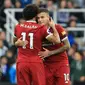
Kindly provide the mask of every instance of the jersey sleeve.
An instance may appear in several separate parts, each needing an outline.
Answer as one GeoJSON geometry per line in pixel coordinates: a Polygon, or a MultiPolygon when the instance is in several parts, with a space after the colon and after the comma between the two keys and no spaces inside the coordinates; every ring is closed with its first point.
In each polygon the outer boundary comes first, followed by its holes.
{"type": "Polygon", "coordinates": [[[41,30],[43,38],[46,38],[50,36],[51,35],[53,34],[48,30],[50,29],[45,26],[43,26],[41,30]]]}
{"type": "Polygon", "coordinates": [[[56,27],[60,37],[61,41],[65,40],[67,38],[67,34],[65,30],[61,25],[57,25],[56,27]]]}

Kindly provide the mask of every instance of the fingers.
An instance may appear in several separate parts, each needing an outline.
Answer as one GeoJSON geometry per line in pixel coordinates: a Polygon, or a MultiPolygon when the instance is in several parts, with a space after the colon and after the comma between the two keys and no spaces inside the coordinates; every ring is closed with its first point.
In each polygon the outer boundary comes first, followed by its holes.
{"type": "Polygon", "coordinates": [[[22,37],[20,37],[19,40],[22,40],[22,37]]]}
{"type": "Polygon", "coordinates": [[[38,55],[41,56],[42,56],[42,52],[39,52],[38,55]]]}
{"type": "Polygon", "coordinates": [[[52,21],[52,17],[49,17],[49,21],[52,21]]]}
{"type": "Polygon", "coordinates": [[[51,17],[49,17],[49,21],[51,21],[51,17]]]}
{"type": "Polygon", "coordinates": [[[25,44],[28,44],[28,41],[26,39],[25,44]]]}
{"type": "Polygon", "coordinates": [[[43,51],[44,49],[46,52],[47,49],[43,47],[43,51]]]}
{"type": "Polygon", "coordinates": [[[42,59],[46,58],[43,56],[42,56],[38,56],[42,59]]]}

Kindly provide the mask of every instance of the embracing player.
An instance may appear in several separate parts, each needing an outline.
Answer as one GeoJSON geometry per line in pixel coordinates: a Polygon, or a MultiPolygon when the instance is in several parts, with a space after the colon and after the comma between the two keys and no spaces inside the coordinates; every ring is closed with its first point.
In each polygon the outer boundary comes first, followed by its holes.
{"type": "Polygon", "coordinates": [[[44,67],[42,59],[38,56],[39,51],[42,49],[42,40],[45,38],[50,41],[56,43],[60,43],[60,39],[58,33],[55,28],[55,24],[51,19],[49,22],[50,27],[52,27],[53,33],[49,32],[48,31],[47,26],[46,28],[43,24],[42,26],[38,24],[37,24],[35,20],[38,13],[38,7],[36,5],[32,4],[28,5],[24,8],[23,13],[24,19],[27,21],[22,24],[20,24],[16,25],[14,35],[15,33],[14,42],[17,47],[18,47],[18,51],[17,66],[17,81],[18,85],[45,85],[45,76],[44,67]]]}
{"type": "MultiPolygon", "coordinates": [[[[61,43],[57,44],[51,43],[49,42],[45,39],[43,42],[43,47],[45,48],[43,48],[45,51],[38,52],[40,53],[38,54],[42,57],[40,58],[44,58],[44,62],[46,74],[46,85],[70,85],[69,73],[70,73],[69,67],[68,58],[66,51],[69,47],[70,49],[70,46],[67,35],[63,27],[58,24],[55,24],[56,29],[58,32],[60,37],[61,43]]],[[[37,20],[38,24],[45,25],[48,27],[49,32],[53,32],[53,31],[49,25],[49,23],[48,23],[50,19],[49,13],[47,9],[41,8],[37,16],[37,20]]]]}

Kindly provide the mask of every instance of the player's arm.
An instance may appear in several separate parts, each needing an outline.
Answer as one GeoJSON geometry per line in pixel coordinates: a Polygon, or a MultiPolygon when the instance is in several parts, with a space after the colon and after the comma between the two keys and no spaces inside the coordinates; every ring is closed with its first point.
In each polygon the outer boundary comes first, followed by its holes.
{"type": "Polygon", "coordinates": [[[66,33],[62,26],[59,25],[58,28],[59,28],[58,31],[61,38],[61,41],[64,45],[59,48],[52,51],[48,50],[49,49],[44,48],[45,51],[43,51],[39,52],[39,55],[44,58],[45,57],[46,57],[57,54],[61,53],[69,49],[70,48],[70,44],[66,33]]]}
{"type": "Polygon", "coordinates": [[[70,44],[68,38],[66,36],[65,38],[62,42],[64,43],[64,45],[58,49],[51,51],[50,51],[49,55],[53,55],[61,53],[69,49],[70,48],[70,44]]]}
{"type": "Polygon", "coordinates": [[[22,38],[18,39],[14,34],[13,41],[13,42],[15,46],[19,46],[20,44],[20,39],[22,38]]]}
{"type": "Polygon", "coordinates": [[[27,40],[23,41],[21,36],[18,40],[18,38],[14,38],[14,45],[17,46],[23,46],[28,44],[28,41],[27,40]]]}
{"type": "Polygon", "coordinates": [[[51,19],[49,22],[49,26],[52,28],[53,32],[54,33],[52,33],[46,37],[47,40],[57,44],[60,43],[60,38],[58,33],[55,27],[55,24],[53,20],[51,19]]]}
{"type": "Polygon", "coordinates": [[[19,46],[23,43],[22,42],[21,38],[17,39],[19,38],[15,37],[14,36],[13,41],[15,46],[19,46]]]}
{"type": "Polygon", "coordinates": [[[48,56],[56,55],[65,51],[69,49],[70,48],[70,44],[68,38],[66,37],[67,38],[63,39],[62,43],[63,41],[64,45],[58,49],[54,50],[51,51],[45,48],[44,49],[43,47],[44,51],[40,51],[39,54],[41,58],[50,57],[48,56]]]}
{"type": "Polygon", "coordinates": [[[17,38],[17,29],[18,25],[17,24],[14,30],[14,33],[13,42],[15,46],[22,46],[27,44],[29,42],[27,40],[25,41],[22,40],[22,38],[23,37],[17,38]]]}

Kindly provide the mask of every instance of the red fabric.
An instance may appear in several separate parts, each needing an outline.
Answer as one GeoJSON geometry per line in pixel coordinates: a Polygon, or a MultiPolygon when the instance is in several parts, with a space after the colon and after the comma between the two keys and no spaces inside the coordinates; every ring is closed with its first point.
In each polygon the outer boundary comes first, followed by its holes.
{"type": "Polygon", "coordinates": [[[21,62],[19,61],[23,62],[22,61],[25,62],[25,60],[29,62],[41,62],[41,60],[38,55],[38,52],[41,50],[42,46],[42,39],[46,37],[48,35],[49,35],[47,31],[47,28],[45,26],[41,26],[34,22],[26,22],[23,24],[18,24],[15,28],[15,33],[14,33],[17,38],[23,37],[22,36],[22,32],[26,33],[26,40],[28,40],[28,44],[26,45],[26,49],[21,48],[23,47],[18,47],[18,62],[21,62]],[[31,36],[29,36],[29,33],[33,33],[33,38],[32,36],[33,40],[33,49],[30,49],[30,40],[31,36]],[[36,27],[37,28],[32,28],[32,27],[36,27]],[[32,55],[32,60],[31,58],[32,55]]]}
{"type": "MultiPolygon", "coordinates": [[[[45,65],[46,79],[46,85],[70,85],[70,80],[68,80],[69,78],[69,76],[68,76],[70,72],[69,68],[68,57],[66,53],[66,51],[63,52],[53,56],[51,56],[45,59],[44,63],[45,65]],[[66,79],[65,77],[66,75],[66,79]]],[[[67,37],[67,35],[64,29],[64,28],[59,25],[54,25],[56,26],[56,30],[58,31],[60,38],[61,42],[62,40],[63,39],[66,37],[67,37]]],[[[46,49],[52,50],[56,50],[62,47],[63,46],[64,46],[63,42],[59,43],[61,44],[56,44],[52,43],[48,45],[48,42],[47,45],[49,46],[45,46],[48,48],[46,49]]],[[[49,29],[50,32],[52,32],[52,29],[49,29]]]]}
{"type": "Polygon", "coordinates": [[[47,85],[44,83],[46,83],[45,79],[45,75],[43,63],[17,63],[17,85],[47,85]]]}
{"type": "MultiPolygon", "coordinates": [[[[47,46],[47,49],[52,50],[56,50],[60,48],[64,45],[62,41],[62,38],[63,40],[66,36],[67,38],[67,35],[63,27],[59,25],[55,25],[56,27],[57,32],[58,31],[60,37],[61,43],[57,44],[54,44],[54,42],[51,46],[47,46]]],[[[65,59],[67,63],[68,61],[68,57],[66,51],[63,52],[53,56],[51,56],[45,59],[46,62],[54,62],[61,61],[62,63],[63,59],[65,62],[65,59]]],[[[52,29],[49,30],[52,32],[52,29]]]]}
{"type": "Polygon", "coordinates": [[[56,63],[45,63],[45,67],[46,77],[46,85],[70,85],[70,81],[69,77],[70,71],[68,63],[65,62],[61,63],[63,62],[58,62],[56,63]]]}

